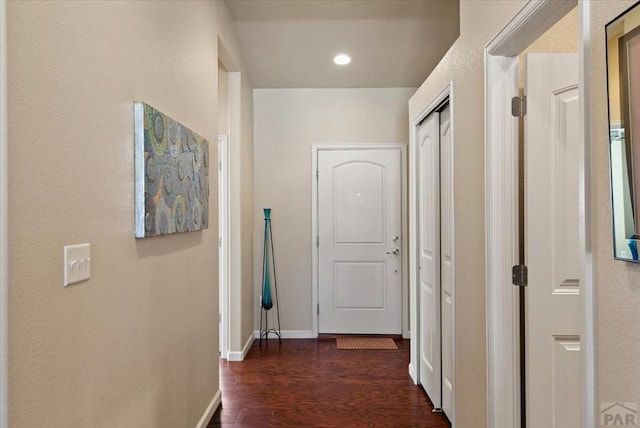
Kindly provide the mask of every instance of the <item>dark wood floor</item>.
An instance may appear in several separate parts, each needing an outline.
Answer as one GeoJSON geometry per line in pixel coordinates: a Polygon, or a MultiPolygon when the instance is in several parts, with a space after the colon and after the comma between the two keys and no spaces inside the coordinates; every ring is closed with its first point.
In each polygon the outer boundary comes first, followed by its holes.
{"type": "Polygon", "coordinates": [[[266,346],[264,340],[261,348],[256,340],[244,362],[233,362],[221,361],[221,376],[222,406],[216,413],[208,426],[260,427],[275,426],[409,427],[449,428],[450,425],[443,414],[433,414],[431,404],[421,388],[413,385],[408,375],[409,351],[409,341],[396,340],[399,350],[362,351],[358,350],[336,350],[335,340],[283,340],[281,347],[276,340],[269,340],[266,346]]]}

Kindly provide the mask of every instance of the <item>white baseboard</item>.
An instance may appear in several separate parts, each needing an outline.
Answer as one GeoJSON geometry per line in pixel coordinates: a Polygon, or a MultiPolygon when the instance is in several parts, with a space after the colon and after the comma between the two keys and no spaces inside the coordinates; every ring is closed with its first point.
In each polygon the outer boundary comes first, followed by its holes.
{"type": "Polygon", "coordinates": [[[418,380],[416,374],[415,368],[412,362],[408,366],[409,375],[415,385],[418,385],[418,380]]]}
{"type": "MultiPolygon", "coordinates": [[[[316,339],[318,336],[314,335],[312,330],[281,330],[281,339],[316,339]]],[[[254,331],[254,338],[259,340],[260,336],[260,331],[254,331]]],[[[268,334],[268,340],[277,339],[277,336],[273,334],[268,334]]]]}
{"type": "Polygon", "coordinates": [[[195,428],[206,428],[206,427],[212,418],[221,403],[221,390],[218,390],[209,404],[207,408],[195,428]]]}
{"type": "MultiPolygon", "coordinates": [[[[260,333],[256,330],[247,340],[242,350],[243,351],[229,351],[227,361],[243,361],[255,340],[260,338],[260,333]]],[[[312,330],[281,330],[281,339],[314,339],[318,337],[314,334],[312,330]]],[[[278,338],[273,334],[269,334],[268,339],[270,340],[278,338]]]]}
{"type": "Polygon", "coordinates": [[[255,339],[255,335],[250,335],[244,345],[242,351],[229,351],[227,361],[243,361],[245,358],[255,339]]]}

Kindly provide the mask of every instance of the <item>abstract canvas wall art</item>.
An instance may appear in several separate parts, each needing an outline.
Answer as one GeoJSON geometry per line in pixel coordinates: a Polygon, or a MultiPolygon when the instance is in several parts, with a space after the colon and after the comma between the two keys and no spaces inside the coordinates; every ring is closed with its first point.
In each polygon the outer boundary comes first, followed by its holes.
{"type": "Polygon", "coordinates": [[[209,145],[207,140],[156,109],[143,102],[134,102],[135,142],[135,237],[140,238],[201,230],[208,228],[209,178],[209,145]]]}

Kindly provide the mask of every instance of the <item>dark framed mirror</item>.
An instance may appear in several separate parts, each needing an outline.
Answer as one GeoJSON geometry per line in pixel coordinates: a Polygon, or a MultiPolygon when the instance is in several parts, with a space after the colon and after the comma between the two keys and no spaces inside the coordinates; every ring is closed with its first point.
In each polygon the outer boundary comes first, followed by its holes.
{"type": "Polygon", "coordinates": [[[614,255],[616,259],[640,263],[638,251],[640,236],[640,1],[606,25],[607,55],[607,77],[609,124],[609,139],[614,255]]]}

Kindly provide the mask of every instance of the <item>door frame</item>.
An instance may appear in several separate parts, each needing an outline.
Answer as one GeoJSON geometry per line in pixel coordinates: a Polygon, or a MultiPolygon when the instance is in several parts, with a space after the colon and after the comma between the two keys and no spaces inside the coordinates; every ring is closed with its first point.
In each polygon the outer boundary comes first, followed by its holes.
{"type": "MultiPolygon", "coordinates": [[[[242,209],[241,176],[242,167],[241,152],[242,143],[244,136],[242,132],[242,94],[243,76],[236,60],[229,52],[224,41],[218,36],[218,59],[227,71],[228,75],[228,106],[229,120],[228,181],[229,190],[228,199],[229,215],[228,220],[229,240],[229,256],[228,291],[228,310],[222,314],[222,318],[227,320],[229,344],[227,359],[231,361],[242,361],[245,357],[248,349],[253,341],[253,330],[249,337],[242,337],[242,317],[238,315],[243,314],[243,295],[246,291],[243,287],[243,269],[242,224],[241,217],[242,209]]],[[[219,310],[226,309],[220,306],[219,310]]]]}
{"type": "Polygon", "coordinates": [[[528,2],[485,47],[485,195],[486,247],[487,379],[487,415],[489,428],[520,427],[519,332],[517,326],[519,313],[516,289],[511,283],[511,266],[518,263],[518,178],[517,120],[510,115],[511,98],[518,95],[518,55],[535,40],[577,5],[579,20],[578,32],[580,133],[582,141],[579,163],[580,235],[582,269],[580,281],[583,285],[581,297],[582,395],[582,426],[595,427],[596,413],[594,330],[594,291],[591,246],[591,220],[590,117],[589,113],[590,97],[588,92],[590,56],[590,5],[588,1],[567,0],[560,2],[549,0],[528,2]]]}
{"type": "Polygon", "coordinates": [[[230,266],[229,217],[230,219],[229,200],[229,136],[225,134],[218,135],[218,163],[217,167],[218,175],[218,220],[219,224],[218,231],[218,248],[219,254],[218,261],[219,273],[218,271],[219,285],[219,309],[220,357],[224,359],[228,359],[229,352],[230,330],[229,317],[229,299],[230,283],[229,278],[230,266]]]}
{"type": "Polygon", "coordinates": [[[318,182],[317,177],[318,153],[323,150],[350,150],[395,149],[400,150],[401,158],[401,211],[402,251],[401,275],[402,293],[401,315],[402,319],[402,338],[409,338],[409,313],[407,268],[408,264],[408,255],[407,200],[407,177],[406,144],[400,143],[387,143],[383,144],[312,144],[312,166],[311,170],[312,192],[312,205],[311,209],[312,215],[311,240],[312,268],[312,302],[311,306],[313,333],[313,337],[319,337],[319,324],[318,320],[319,310],[319,253],[317,244],[318,236],[318,182]]]}
{"type": "MultiPolygon", "coordinates": [[[[419,230],[418,223],[419,213],[418,209],[419,189],[418,179],[419,175],[418,131],[420,124],[426,117],[435,112],[444,102],[448,101],[451,114],[451,155],[453,164],[455,156],[454,82],[450,81],[427,105],[421,112],[412,119],[410,130],[412,143],[411,154],[412,160],[409,165],[410,187],[409,191],[410,195],[409,208],[411,215],[409,220],[410,236],[409,274],[411,303],[411,323],[412,329],[410,333],[410,353],[409,374],[414,384],[418,385],[420,378],[420,332],[420,304],[419,269],[418,256],[420,251],[418,237],[419,230]]],[[[455,391],[455,361],[456,357],[455,350],[455,262],[455,222],[451,222],[453,263],[452,278],[452,359],[454,363],[452,367],[452,378],[455,391]]],[[[450,171],[452,206],[452,212],[455,212],[455,191],[454,170],[453,165],[450,171]]],[[[452,405],[453,414],[448,416],[451,422],[455,425],[455,392],[452,405]]]]}
{"type": "Polygon", "coordinates": [[[8,211],[7,199],[8,185],[8,174],[7,169],[8,165],[7,152],[8,141],[7,122],[7,78],[6,19],[6,1],[0,1],[0,427],[8,426],[8,285],[8,223],[7,219],[8,211]]]}

